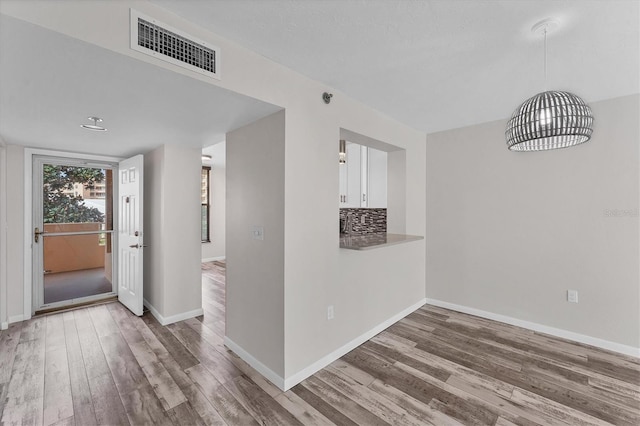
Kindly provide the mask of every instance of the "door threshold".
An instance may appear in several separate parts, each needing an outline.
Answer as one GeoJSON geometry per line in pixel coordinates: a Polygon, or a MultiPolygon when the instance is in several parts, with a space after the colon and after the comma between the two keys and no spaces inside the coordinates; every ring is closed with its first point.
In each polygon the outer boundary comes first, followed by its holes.
{"type": "Polygon", "coordinates": [[[115,295],[110,297],[102,299],[91,301],[77,303],[68,305],[45,309],[39,310],[35,312],[34,317],[47,315],[53,313],[58,313],[68,311],[70,311],[81,308],[116,302],[118,301],[117,295],[115,295]]]}

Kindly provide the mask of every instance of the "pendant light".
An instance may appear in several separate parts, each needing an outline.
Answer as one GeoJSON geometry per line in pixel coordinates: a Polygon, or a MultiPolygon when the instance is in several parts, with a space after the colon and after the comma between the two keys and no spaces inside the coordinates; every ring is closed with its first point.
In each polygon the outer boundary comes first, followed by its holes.
{"type": "Polygon", "coordinates": [[[547,69],[547,33],[557,26],[557,22],[551,19],[546,19],[539,22],[532,27],[532,32],[539,34],[544,33],[544,59],[545,91],[537,94],[524,102],[515,110],[507,124],[505,135],[508,148],[513,151],[541,151],[568,147],[580,144],[589,140],[592,134],[593,115],[590,108],[580,97],[565,91],[546,91],[547,69]]]}

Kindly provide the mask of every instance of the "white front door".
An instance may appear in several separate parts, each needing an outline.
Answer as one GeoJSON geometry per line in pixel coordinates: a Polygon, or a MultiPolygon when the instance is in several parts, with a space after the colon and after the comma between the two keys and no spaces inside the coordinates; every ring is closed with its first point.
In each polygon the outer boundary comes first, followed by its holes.
{"type": "Polygon", "coordinates": [[[118,222],[118,300],[136,315],[141,316],[143,312],[143,239],[143,155],[138,155],[119,163],[118,178],[119,213],[118,222]]]}

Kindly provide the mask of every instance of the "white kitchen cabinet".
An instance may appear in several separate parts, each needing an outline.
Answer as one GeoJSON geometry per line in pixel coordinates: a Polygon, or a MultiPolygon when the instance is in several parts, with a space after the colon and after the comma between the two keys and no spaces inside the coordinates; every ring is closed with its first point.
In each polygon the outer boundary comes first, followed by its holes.
{"type": "Polygon", "coordinates": [[[366,197],[366,207],[373,208],[387,208],[387,153],[373,148],[367,148],[367,164],[366,197]]]}
{"type": "Polygon", "coordinates": [[[361,146],[357,144],[347,143],[347,155],[346,159],[347,173],[347,186],[346,201],[343,207],[351,207],[349,208],[361,207],[361,198],[362,194],[361,189],[361,179],[362,167],[361,163],[362,159],[361,150],[361,146]]]}
{"type": "Polygon", "coordinates": [[[347,194],[348,190],[347,183],[348,180],[347,175],[347,167],[348,167],[346,163],[340,163],[339,166],[339,180],[340,184],[339,189],[339,205],[342,209],[342,207],[346,207],[347,199],[347,194]]]}
{"type": "Polygon", "coordinates": [[[387,153],[382,151],[348,142],[346,148],[346,163],[340,165],[340,185],[339,206],[343,208],[357,208],[361,207],[386,208],[387,201],[387,153]]]}

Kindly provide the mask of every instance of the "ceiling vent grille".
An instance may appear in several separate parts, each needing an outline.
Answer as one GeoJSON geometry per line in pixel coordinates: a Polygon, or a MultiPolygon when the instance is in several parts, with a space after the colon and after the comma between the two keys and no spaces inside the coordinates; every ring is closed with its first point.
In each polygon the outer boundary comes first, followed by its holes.
{"type": "Polygon", "coordinates": [[[189,35],[168,26],[156,20],[131,9],[131,48],[135,50],[158,58],[187,69],[216,78],[220,80],[220,53],[219,48],[198,40],[189,35]]]}

